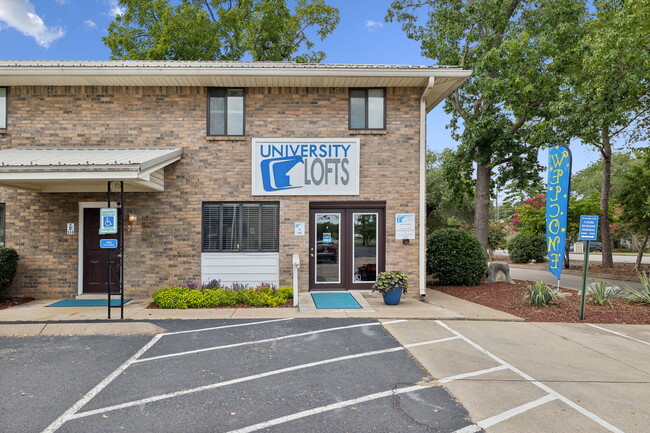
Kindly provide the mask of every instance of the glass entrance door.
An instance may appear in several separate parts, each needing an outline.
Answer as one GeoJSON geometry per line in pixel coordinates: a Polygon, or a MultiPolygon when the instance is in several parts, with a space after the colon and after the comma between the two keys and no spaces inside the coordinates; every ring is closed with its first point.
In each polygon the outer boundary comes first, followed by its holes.
{"type": "Polygon", "coordinates": [[[345,207],[343,201],[340,207],[312,208],[310,212],[310,290],[345,290],[356,289],[371,290],[378,273],[384,270],[385,242],[385,221],[383,208],[373,208],[345,207]]]}

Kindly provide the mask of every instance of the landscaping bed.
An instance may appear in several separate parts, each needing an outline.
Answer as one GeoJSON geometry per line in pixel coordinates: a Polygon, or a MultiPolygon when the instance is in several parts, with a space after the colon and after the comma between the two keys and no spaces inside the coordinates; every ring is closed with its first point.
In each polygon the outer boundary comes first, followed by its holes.
{"type": "Polygon", "coordinates": [[[577,291],[569,289],[562,289],[564,296],[553,301],[548,306],[533,306],[528,299],[524,297],[524,287],[530,282],[516,281],[517,284],[501,283],[484,283],[477,286],[430,286],[430,288],[472,302],[514,315],[532,322],[608,323],[617,324],[650,324],[650,305],[633,303],[624,298],[615,298],[611,299],[613,306],[605,305],[596,305],[588,296],[584,321],[579,321],[580,301],[580,296],[577,291]]]}
{"type": "Polygon", "coordinates": [[[170,308],[175,309],[198,308],[242,308],[271,307],[280,308],[293,306],[293,287],[276,287],[270,284],[264,284],[254,287],[238,285],[231,287],[222,286],[218,280],[213,281],[199,288],[189,287],[175,287],[156,290],[153,294],[153,301],[148,308],[170,308]]]}
{"type": "Polygon", "coordinates": [[[32,301],[36,298],[27,297],[29,298],[0,298],[0,310],[27,303],[32,301]]]}

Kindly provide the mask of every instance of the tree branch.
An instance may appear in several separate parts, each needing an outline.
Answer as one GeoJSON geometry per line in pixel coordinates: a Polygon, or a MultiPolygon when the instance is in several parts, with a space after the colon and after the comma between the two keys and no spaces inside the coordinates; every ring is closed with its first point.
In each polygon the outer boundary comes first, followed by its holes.
{"type": "Polygon", "coordinates": [[[611,132],[610,136],[613,137],[624,130],[629,126],[636,120],[644,114],[650,112],[650,108],[646,108],[635,115],[632,119],[619,129],[613,132],[611,132]]]}
{"type": "Polygon", "coordinates": [[[458,90],[455,90],[452,95],[451,100],[450,98],[451,103],[455,110],[461,117],[465,122],[469,121],[467,114],[460,103],[458,90]]]}
{"type": "Polygon", "coordinates": [[[204,0],[204,3],[211,17],[213,22],[215,22],[217,21],[212,10],[208,1],[209,0],[204,0]]]}

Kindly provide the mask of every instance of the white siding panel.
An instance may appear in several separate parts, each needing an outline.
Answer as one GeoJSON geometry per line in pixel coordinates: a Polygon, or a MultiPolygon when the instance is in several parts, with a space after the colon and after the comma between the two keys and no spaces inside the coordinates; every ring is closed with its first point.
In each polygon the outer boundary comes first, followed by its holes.
{"type": "Polygon", "coordinates": [[[215,279],[220,280],[222,284],[229,285],[235,282],[243,284],[256,285],[262,283],[271,283],[279,286],[279,253],[275,252],[273,253],[201,253],[201,278],[204,283],[215,279]]]}

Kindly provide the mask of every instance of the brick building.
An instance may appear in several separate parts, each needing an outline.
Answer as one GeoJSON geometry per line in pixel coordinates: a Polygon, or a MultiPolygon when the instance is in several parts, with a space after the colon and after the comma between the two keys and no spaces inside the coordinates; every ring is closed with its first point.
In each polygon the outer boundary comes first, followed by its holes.
{"type": "Polygon", "coordinates": [[[469,71],[451,67],[368,65],[313,65],[286,63],[212,62],[55,62],[1,61],[0,66],[0,243],[15,248],[22,257],[10,295],[45,297],[72,297],[83,293],[106,292],[109,272],[106,250],[98,247],[103,238],[123,241],[123,277],[126,296],[146,295],[158,288],[220,279],[224,284],[269,282],[291,286],[293,254],[300,258],[299,289],[368,289],[381,270],[398,270],[408,273],[412,291],[424,290],[424,162],[426,114],[469,77],[469,71]],[[107,188],[125,188],[122,197],[113,193],[110,207],[122,209],[121,233],[100,235],[100,208],[108,208],[107,188]]]}

